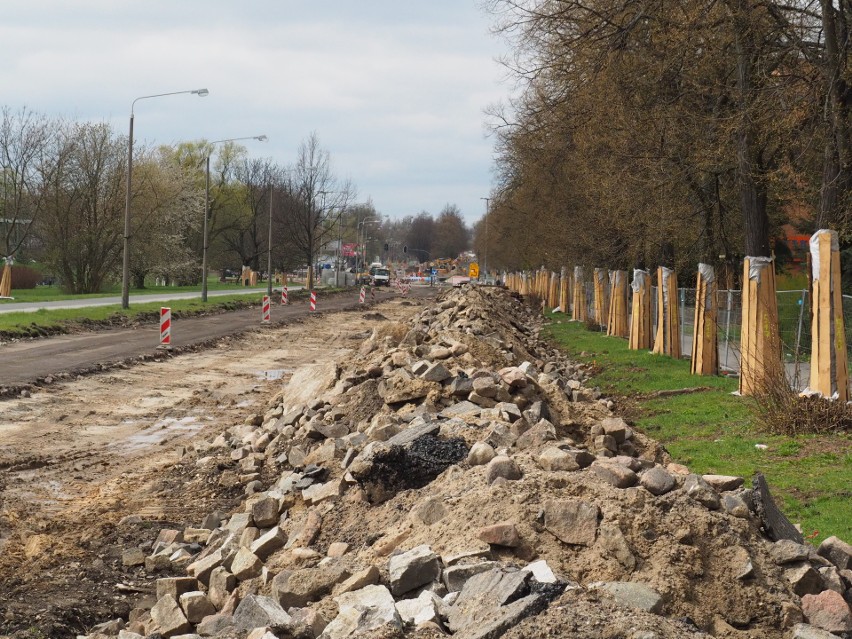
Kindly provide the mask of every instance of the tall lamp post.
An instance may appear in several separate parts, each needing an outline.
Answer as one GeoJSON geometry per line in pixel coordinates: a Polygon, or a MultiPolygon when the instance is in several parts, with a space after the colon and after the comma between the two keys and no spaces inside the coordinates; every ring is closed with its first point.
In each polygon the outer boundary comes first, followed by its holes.
{"type": "MultiPolygon", "coordinates": [[[[372,218],[366,218],[358,223],[358,233],[356,239],[360,244],[362,233],[362,225],[363,229],[364,244],[366,244],[366,224],[376,223],[380,222],[372,218]]],[[[366,269],[366,246],[363,246],[359,252],[362,256],[361,270],[366,269]]],[[[356,276],[358,275],[359,271],[357,263],[357,254],[356,256],[356,276]]]]}
{"type": "Polygon", "coordinates": [[[268,139],[266,134],[255,136],[248,136],[214,141],[209,143],[209,147],[206,156],[205,183],[205,207],[203,223],[202,275],[202,302],[207,302],[208,298],[208,250],[209,246],[208,235],[208,220],[210,212],[210,207],[209,203],[210,195],[210,159],[212,148],[217,144],[252,139],[264,142],[268,139]]]}
{"type": "Polygon", "coordinates": [[[129,253],[130,233],[131,205],[132,166],[133,148],[134,118],[135,103],[140,100],[182,94],[194,94],[205,98],[209,93],[207,88],[141,96],[132,101],[129,126],[128,162],[126,185],[126,202],[124,226],[122,282],[122,309],[129,309],[129,271],[130,257],[129,253]]]}
{"type": "MultiPolygon", "coordinates": [[[[268,237],[268,253],[267,276],[267,295],[271,300],[272,296],[272,260],[273,218],[273,201],[274,185],[273,181],[270,181],[269,188],[269,214],[268,237]]],[[[265,138],[267,136],[261,136],[265,138]]]]}
{"type": "Polygon", "coordinates": [[[485,226],[485,238],[483,256],[483,270],[485,274],[486,282],[487,283],[488,274],[487,267],[487,259],[488,237],[488,222],[489,208],[491,197],[481,197],[480,199],[486,201],[486,210],[484,222],[485,226]]]}

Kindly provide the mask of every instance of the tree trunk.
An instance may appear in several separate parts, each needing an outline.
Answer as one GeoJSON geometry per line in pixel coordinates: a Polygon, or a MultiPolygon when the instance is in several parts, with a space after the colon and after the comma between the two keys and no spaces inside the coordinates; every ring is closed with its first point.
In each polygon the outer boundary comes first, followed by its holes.
{"type": "Polygon", "coordinates": [[[826,116],[828,131],[825,148],[820,203],[816,224],[817,228],[825,228],[842,219],[846,200],[852,184],[852,146],[850,120],[850,89],[845,80],[845,63],[848,52],[848,36],[844,16],[835,8],[830,0],[821,0],[823,32],[825,37],[825,59],[823,72],[826,80],[826,116]]]}

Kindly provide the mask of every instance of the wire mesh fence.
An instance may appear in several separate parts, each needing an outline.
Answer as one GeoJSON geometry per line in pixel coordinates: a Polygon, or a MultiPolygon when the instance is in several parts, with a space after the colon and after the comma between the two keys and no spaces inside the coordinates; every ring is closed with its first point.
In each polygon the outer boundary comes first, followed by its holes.
{"type": "MultiPolygon", "coordinates": [[[[778,327],[786,373],[791,385],[801,390],[807,386],[810,378],[811,343],[811,312],[809,290],[777,290],[778,327]]],[[[742,290],[720,290],[716,293],[719,360],[721,372],[736,374],[740,369],[740,342],[742,315],[742,290]]],[[[681,347],[684,354],[691,353],[696,301],[696,288],[680,288],[678,292],[681,347]]],[[[847,359],[852,373],[852,295],[843,295],[843,312],[846,330],[847,359]]],[[[651,311],[654,332],[656,331],[657,309],[657,288],[652,286],[651,311]]],[[[595,307],[590,285],[587,289],[587,299],[590,318],[595,307]]]]}

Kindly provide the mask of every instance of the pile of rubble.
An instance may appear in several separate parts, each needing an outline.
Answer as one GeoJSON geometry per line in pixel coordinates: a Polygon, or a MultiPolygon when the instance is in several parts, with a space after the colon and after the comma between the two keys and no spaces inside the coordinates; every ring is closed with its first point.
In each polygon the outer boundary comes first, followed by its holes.
{"type": "Polygon", "coordinates": [[[437,636],[471,638],[560,636],[641,639],[717,637],[803,638],[842,637],[852,631],[852,546],[832,537],[815,549],[795,539],[768,540],[766,522],[754,512],[755,493],[741,478],[692,474],[613,413],[614,404],[583,385],[586,371],[538,339],[540,318],[504,290],[470,288],[445,293],[407,325],[379,321],[358,352],[332,370],[297,374],[264,412],[210,441],[197,443],[185,456],[226,489],[243,488],[246,500],[235,513],[212,512],[198,527],[161,531],[152,546],[124,549],[123,563],[156,580],[156,590],[125,618],[101,624],[88,637],[249,637],[253,639],[437,636]]]}

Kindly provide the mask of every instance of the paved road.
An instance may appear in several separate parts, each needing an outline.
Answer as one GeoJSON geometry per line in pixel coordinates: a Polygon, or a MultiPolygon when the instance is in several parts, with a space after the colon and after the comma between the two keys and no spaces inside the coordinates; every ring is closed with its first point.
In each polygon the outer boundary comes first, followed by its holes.
{"type": "MultiPolygon", "coordinates": [[[[88,298],[33,302],[11,302],[0,304],[0,314],[15,312],[32,312],[44,309],[66,309],[117,305],[121,303],[121,296],[112,296],[110,297],[88,298]]],[[[135,295],[131,296],[130,300],[131,306],[144,303],[186,299],[200,299],[201,295],[200,291],[192,292],[165,292],[135,295]]],[[[208,298],[232,295],[255,295],[259,298],[263,296],[267,289],[263,288],[236,288],[232,290],[217,290],[208,292],[208,298]]],[[[304,287],[289,287],[289,291],[296,291],[304,287]]]]}
{"type": "MultiPolygon", "coordinates": [[[[159,325],[153,324],[133,328],[113,329],[96,332],[18,342],[0,346],[0,397],[3,390],[31,384],[50,376],[66,373],[73,374],[115,364],[130,358],[155,353],[159,338],[159,325]]],[[[208,316],[173,319],[172,342],[175,349],[194,345],[261,326],[259,309],[249,309],[208,316]]],[[[320,293],[318,313],[366,309],[358,304],[358,290],[329,295],[325,300],[320,293]]],[[[286,306],[275,306],[272,313],[273,326],[310,315],[307,299],[299,299],[286,306]]],[[[437,295],[439,288],[412,287],[410,296],[420,298],[437,295]]],[[[378,302],[398,295],[395,291],[382,291],[376,294],[378,302]]]]}

